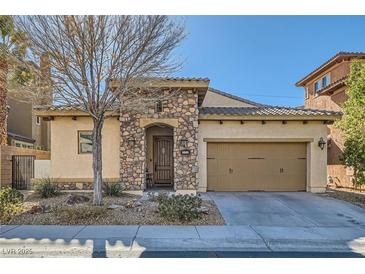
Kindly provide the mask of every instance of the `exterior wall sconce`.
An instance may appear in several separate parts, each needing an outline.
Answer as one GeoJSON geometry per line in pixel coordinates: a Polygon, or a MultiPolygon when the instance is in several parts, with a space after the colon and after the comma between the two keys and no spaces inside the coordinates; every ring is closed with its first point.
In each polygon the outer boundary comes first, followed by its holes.
{"type": "Polygon", "coordinates": [[[321,137],[318,142],[318,146],[322,149],[320,150],[323,150],[326,144],[326,143],[322,137],[321,137]]]}
{"type": "Polygon", "coordinates": [[[135,145],[135,139],[133,138],[131,138],[127,140],[128,145],[131,147],[135,145]]]}
{"type": "Polygon", "coordinates": [[[186,146],[187,148],[188,140],[186,139],[181,139],[180,142],[180,146],[185,148],[186,146]]]}

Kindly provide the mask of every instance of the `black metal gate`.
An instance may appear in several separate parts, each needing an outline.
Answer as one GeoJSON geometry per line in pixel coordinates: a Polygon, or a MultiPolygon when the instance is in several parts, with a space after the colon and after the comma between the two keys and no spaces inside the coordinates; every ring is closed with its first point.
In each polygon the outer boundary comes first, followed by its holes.
{"type": "Polygon", "coordinates": [[[12,156],[12,187],[19,190],[27,190],[30,185],[30,181],[34,176],[34,162],[35,156],[31,156],[15,155],[16,156],[12,156]]]}

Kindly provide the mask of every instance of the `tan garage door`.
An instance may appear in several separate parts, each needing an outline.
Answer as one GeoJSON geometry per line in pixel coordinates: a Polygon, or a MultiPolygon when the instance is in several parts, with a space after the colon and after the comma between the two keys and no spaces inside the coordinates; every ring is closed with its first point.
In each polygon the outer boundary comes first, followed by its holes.
{"type": "Polygon", "coordinates": [[[306,188],[306,143],[208,143],[208,190],[215,191],[304,191],[306,188]]]}

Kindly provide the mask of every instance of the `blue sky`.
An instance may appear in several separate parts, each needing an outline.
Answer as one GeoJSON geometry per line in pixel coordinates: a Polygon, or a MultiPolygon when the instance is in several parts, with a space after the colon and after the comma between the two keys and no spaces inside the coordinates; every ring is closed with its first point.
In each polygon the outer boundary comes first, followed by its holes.
{"type": "Polygon", "coordinates": [[[339,51],[365,51],[365,16],[225,16],[185,16],[188,36],[176,52],[184,61],[183,69],[177,73],[178,76],[195,77],[207,77],[211,80],[210,86],[251,100],[273,105],[296,106],[303,104],[303,89],[295,87],[295,83],[308,73],[334,55],[339,51]]]}

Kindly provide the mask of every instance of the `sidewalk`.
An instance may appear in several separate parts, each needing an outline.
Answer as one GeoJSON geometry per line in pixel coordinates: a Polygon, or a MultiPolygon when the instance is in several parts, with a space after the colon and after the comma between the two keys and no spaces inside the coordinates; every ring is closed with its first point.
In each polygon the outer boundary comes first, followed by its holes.
{"type": "Polygon", "coordinates": [[[0,257],[89,257],[101,255],[108,257],[139,257],[143,252],[158,251],[228,251],[293,252],[297,251],[304,252],[353,252],[365,255],[365,229],[353,227],[286,227],[264,226],[63,226],[46,225],[42,226],[0,226],[0,257]]]}

